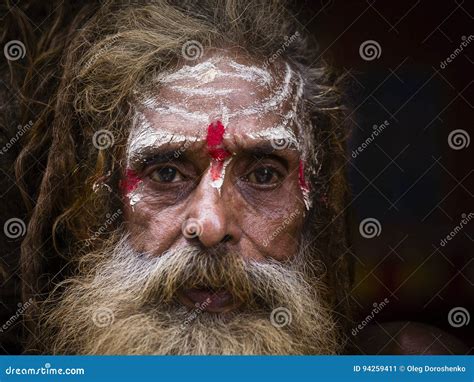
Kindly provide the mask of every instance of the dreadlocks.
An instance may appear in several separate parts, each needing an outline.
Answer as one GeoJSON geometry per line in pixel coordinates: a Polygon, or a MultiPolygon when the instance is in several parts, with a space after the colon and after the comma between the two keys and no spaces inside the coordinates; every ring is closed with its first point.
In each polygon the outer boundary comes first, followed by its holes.
{"type": "MultiPolygon", "coordinates": [[[[304,230],[307,236],[317,235],[318,239],[310,244],[321,261],[332,266],[325,276],[328,300],[343,322],[350,315],[347,294],[351,279],[348,259],[343,256],[346,234],[344,206],[348,194],[344,168],[346,129],[342,122],[345,110],[341,102],[338,79],[312,49],[311,39],[298,32],[293,17],[282,2],[277,0],[260,0],[249,2],[236,0],[174,1],[155,0],[151,1],[107,1],[103,3],[54,2],[46,7],[28,2],[20,7],[10,7],[1,42],[20,39],[26,46],[26,60],[7,61],[9,68],[8,89],[14,98],[5,107],[10,118],[2,123],[5,132],[13,123],[33,122],[22,142],[15,164],[16,181],[28,212],[28,230],[21,246],[21,276],[24,302],[32,298],[38,304],[50,294],[54,285],[74,273],[86,241],[90,250],[98,251],[107,239],[107,233],[91,240],[91,235],[113,211],[120,209],[119,179],[124,167],[123,160],[137,94],[147,90],[155,74],[179,66],[183,45],[189,40],[198,41],[206,48],[237,48],[264,62],[270,58],[289,63],[305,78],[304,101],[313,128],[306,132],[310,141],[315,143],[310,154],[311,167],[319,169],[309,176],[313,206],[306,218],[304,230]],[[101,129],[113,132],[113,144],[106,150],[99,149],[91,143],[101,129]],[[44,24],[37,31],[29,22],[25,14],[34,10],[37,14],[52,13],[44,24]],[[93,185],[105,179],[112,191],[97,189],[93,185]],[[296,33],[300,36],[282,49],[282,44],[296,33]]],[[[119,217],[108,229],[110,234],[122,225],[119,217]]],[[[27,311],[34,329],[36,308],[27,311]]]]}

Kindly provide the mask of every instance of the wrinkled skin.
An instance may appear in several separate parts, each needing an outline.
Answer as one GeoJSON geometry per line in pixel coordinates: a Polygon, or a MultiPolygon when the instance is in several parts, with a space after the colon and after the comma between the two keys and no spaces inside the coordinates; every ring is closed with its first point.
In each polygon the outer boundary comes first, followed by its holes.
{"type": "MultiPolygon", "coordinates": [[[[182,233],[182,224],[188,219],[196,219],[202,227],[202,232],[197,239],[203,247],[212,248],[225,240],[228,247],[245,257],[262,261],[267,257],[284,260],[296,254],[304,217],[303,198],[298,176],[298,170],[301,153],[293,148],[274,151],[267,140],[248,137],[282,123],[284,114],[289,110],[295,97],[297,82],[291,84],[291,92],[278,109],[252,115],[238,115],[229,118],[225,126],[224,146],[233,156],[226,169],[223,185],[220,190],[212,186],[210,159],[206,143],[207,123],[192,120],[176,114],[163,115],[152,108],[142,108],[143,114],[152,129],[178,135],[190,137],[178,159],[140,169],[139,174],[142,183],[138,202],[132,206],[125,202],[129,230],[135,238],[136,249],[156,254],[185,245],[189,239],[182,233]],[[160,171],[173,171],[177,171],[171,182],[160,181],[160,171]],[[251,151],[265,144],[271,151],[269,155],[255,156],[251,151]],[[280,226],[284,230],[265,246],[265,242],[280,226]],[[293,217],[286,225],[285,220],[293,213],[293,217]]],[[[212,81],[201,83],[191,76],[162,84],[154,100],[156,105],[170,104],[180,106],[191,112],[197,112],[225,120],[222,110],[230,113],[251,107],[276,92],[283,81],[283,70],[281,65],[273,70],[273,82],[269,87],[237,77],[217,77],[212,81]],[[200,94],[184,95],[172,88],[177,86],[200,90],[212,89],[212,94],[200,94]]],[[[230,59],[249,66],[258,64],[241,57],[227,57],[217,63],[218,69],[225,73],[234,73],[229,66],[230,59]]],[[[183,143],[161,145],[160,150],[179,150],[183,143]]],[[[290,122],[291,129],[297,134],[295,123],[290,122]]]]}

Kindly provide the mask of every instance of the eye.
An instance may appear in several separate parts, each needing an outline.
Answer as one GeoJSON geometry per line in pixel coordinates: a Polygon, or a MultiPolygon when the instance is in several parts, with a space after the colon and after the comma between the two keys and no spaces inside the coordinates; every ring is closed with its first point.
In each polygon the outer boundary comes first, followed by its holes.
{"type": "Polygon", "coordinates": [[[163,183],[171,183],[183,181],[184,177],[176,168],[167,166],[168,167],[164,167],[158,168],[152,171],[149,176],[153,181],[163,183]]]}
{"type": "Polygon", "coordinates": [[[261,167],[254,170],[245,177],[245,180],[250,183],[253,183],[259,185],[273,185],[278,183],[281,177],[279,173],[275,170],[269,167],[261,167]]]}

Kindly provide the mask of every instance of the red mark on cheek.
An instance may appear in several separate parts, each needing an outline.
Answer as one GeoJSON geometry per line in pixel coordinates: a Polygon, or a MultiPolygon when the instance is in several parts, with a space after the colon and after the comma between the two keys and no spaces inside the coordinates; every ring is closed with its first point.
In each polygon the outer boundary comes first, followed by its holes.
{"type": "Polygon", "coordinates": [[[120,185],[121,190],[124,195],[127,195],[133,191],[134,191],[141,179],[137,174],[136,172],[130,169],[127,169],[126,172],[125,177],[121,180],[120,185]]]}
{"type": "Polygon", "coordinates": [[[304,164],[303,160],[300,160],[299,165],[299,185],[301,189],[305,191],[309,191],[309,186],[307,182],[306,181],[304,171],[304,164]]]}
{"type": "Polygon", "coordinates": [[[209,124],[206,138],[207,148],[208,153],[212,160],[211,163],[211,174],[212,180],[216,180],[220,178],[222,173],[224,162],[231,154],[229,151],[224,148],[223,143],[223,139],[225,128],[221,121],[216,121],[209,124]]]}

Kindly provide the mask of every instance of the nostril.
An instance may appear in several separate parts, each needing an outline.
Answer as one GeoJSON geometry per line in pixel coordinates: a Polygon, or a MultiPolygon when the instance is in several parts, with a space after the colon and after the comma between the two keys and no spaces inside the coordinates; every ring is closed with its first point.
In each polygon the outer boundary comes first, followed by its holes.
{"type": "Polygon", "coordinates": [[[228,235],[225,235],[221,241],[221,243],[226,243],[232,240],[232,236],[227,234],[228,235]]]}

